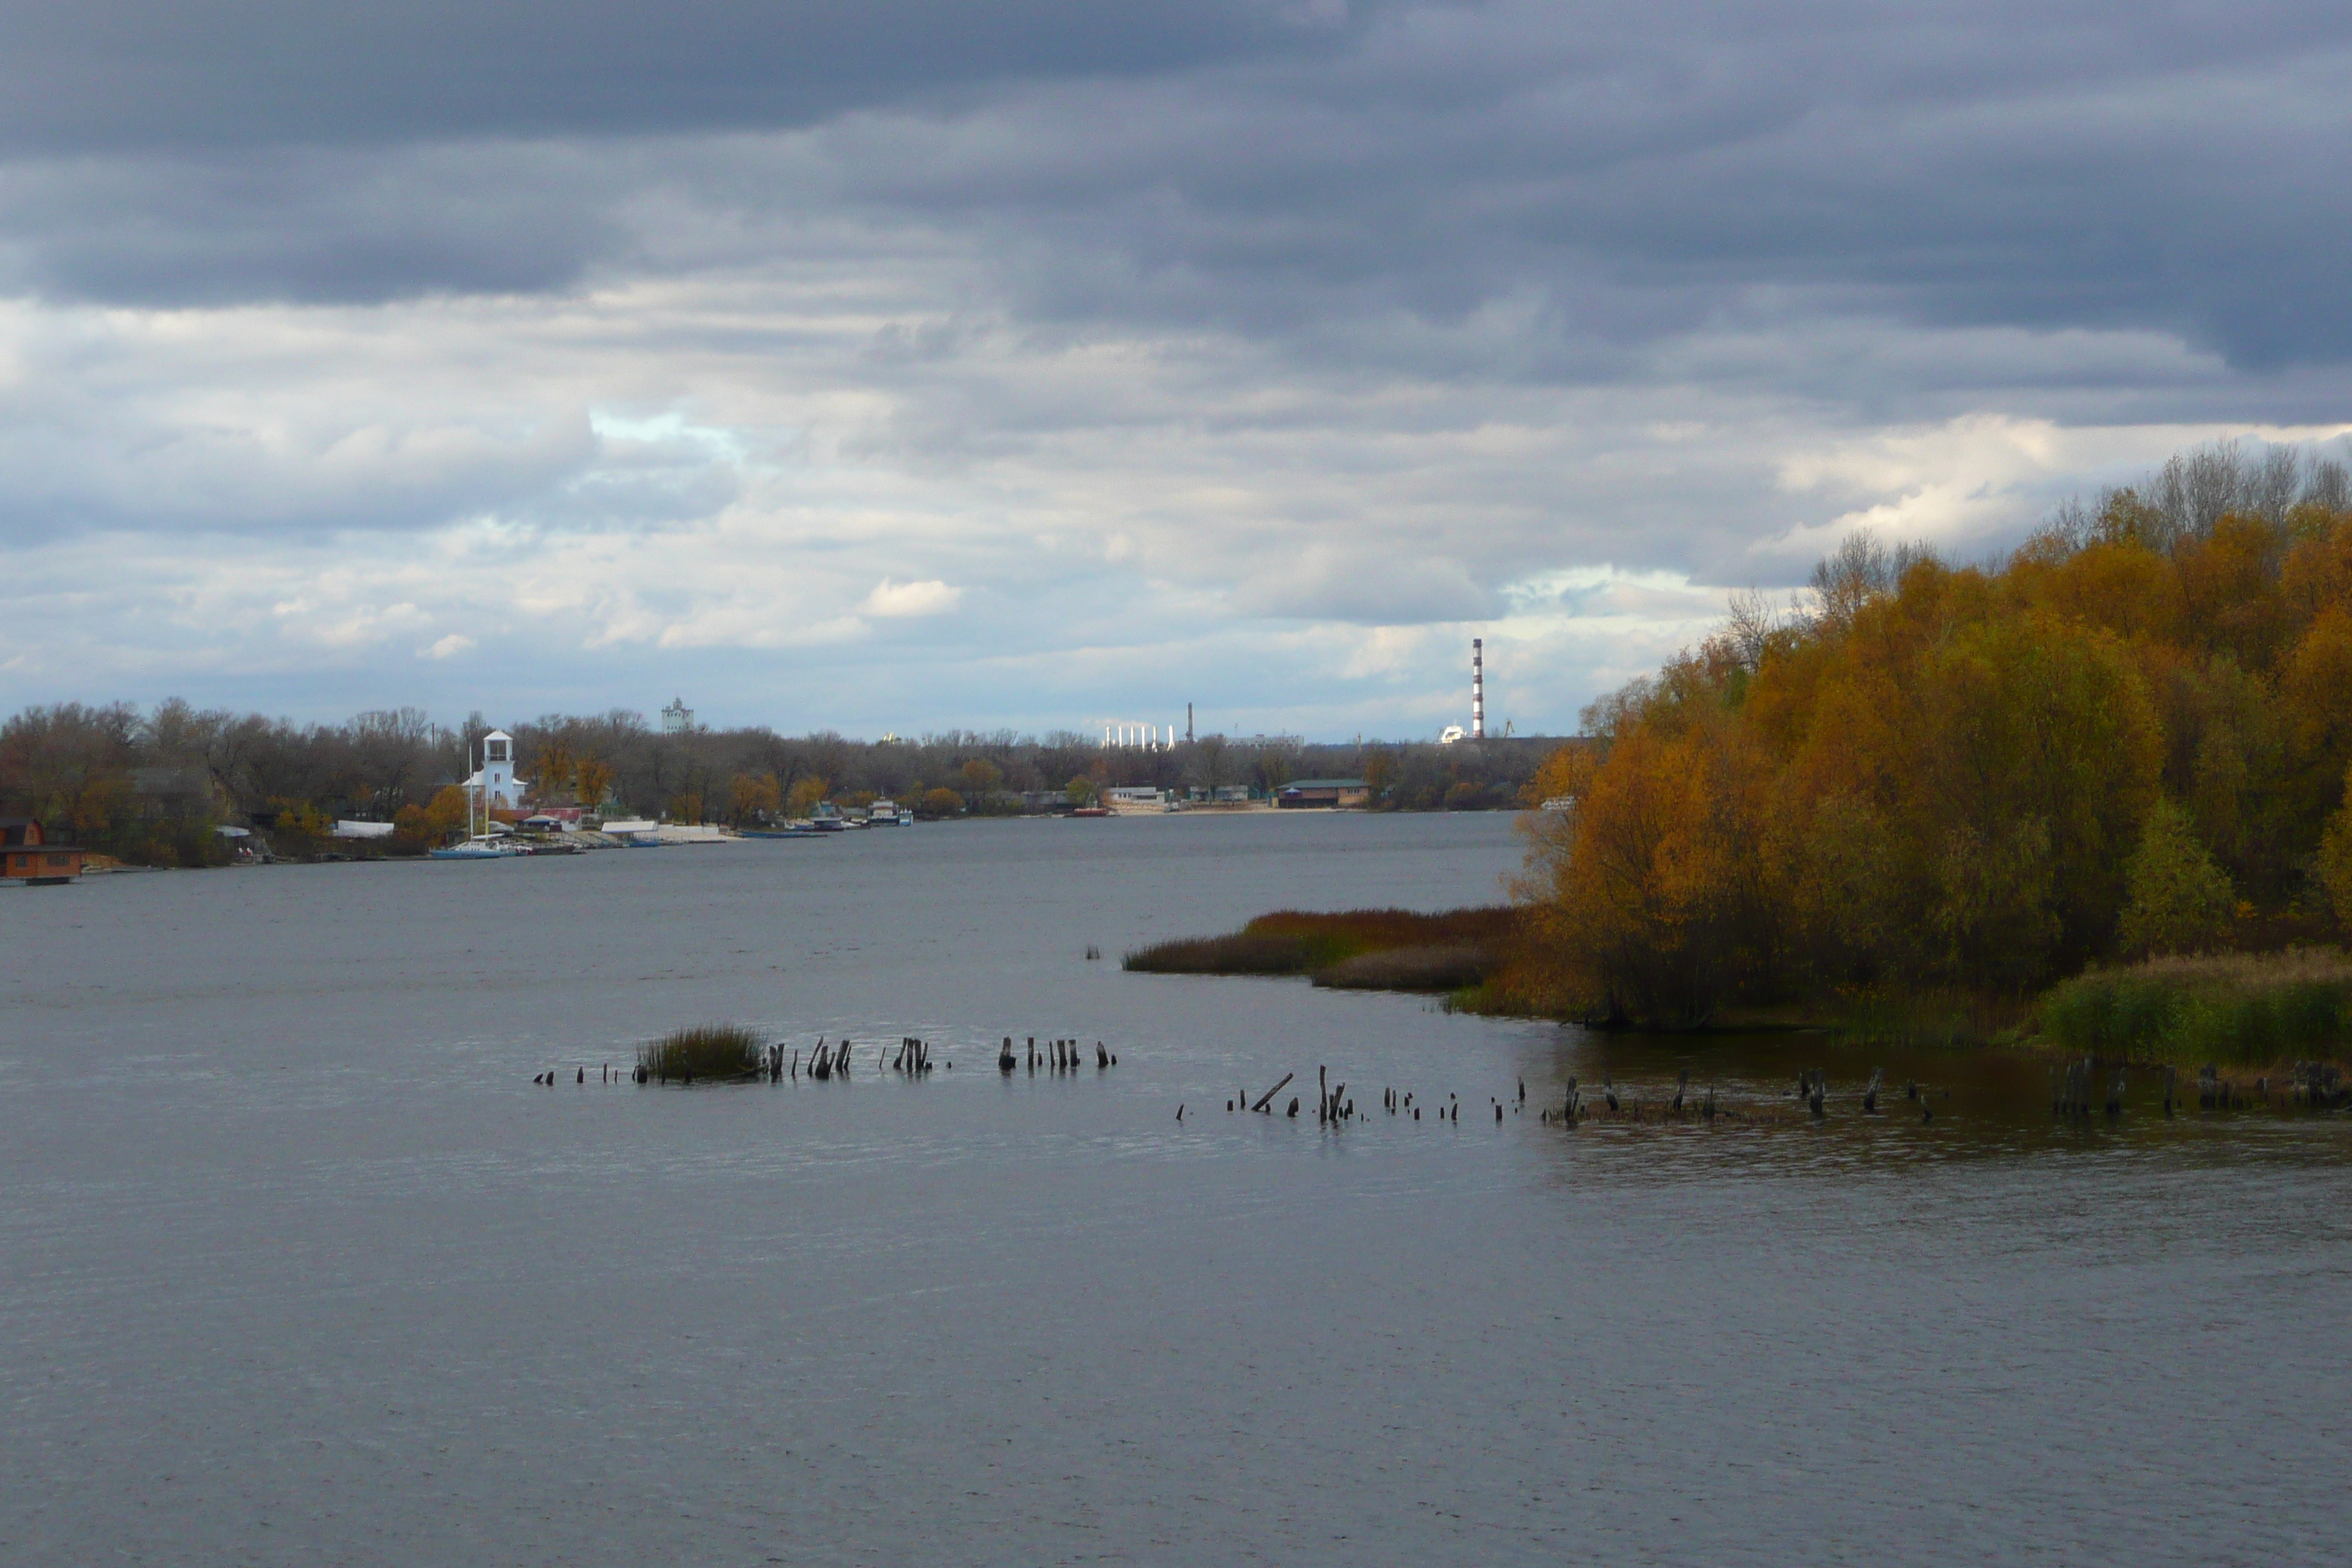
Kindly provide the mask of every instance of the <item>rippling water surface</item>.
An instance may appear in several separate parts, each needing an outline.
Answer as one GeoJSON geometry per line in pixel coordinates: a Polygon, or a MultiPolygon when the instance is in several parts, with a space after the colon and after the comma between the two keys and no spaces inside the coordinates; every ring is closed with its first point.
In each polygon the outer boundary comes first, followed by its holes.
{"type": "Polygon", "coordinates": [[[0,1556],[12,1563],[488,1563],[1849,1562],[2335,1562],[2352,1552],[2340,1471],[2352,1386],[2339,1341],[2352,1301],[2351,1127],[2321,1117],[2162,1114],[2145,1081],[2116,1124],[2053,1125],[2040,1067],[1973,1056],[1838,1054],[1806,1037],[1659,1045],[1441,1014],[1419,999],[1119,972],[1122,947],[1230,927],[1265,908],[1482,902],[1517,858],[1505,818],[1280,817],[932,826],[831,840],[495,864],[353,866],[96,879],[71,889],[0,889],[0,1556]],[[650,1033],[716,1018],[866,1042],[847,1083],[636,1089],[595,1081],[650,1033]],[[1319,1064],[1372,1110],[1383,1087],[1465,1107],[1458,1121],[1373,1116],[1328,1131],[1310,1114],[1319,1064]],[[1105,1040],[1118,1067],[1000,1078],[992,1047],[1003,1034],[1105,1040]],[[1607,1075],[1643,1119],[1563,1129],[1541,1119],[1568,1078],[1607,1075]],[[1678,1070],[1767,1121],[1660,1123],[1678,1070]],[[919,1082],[877,1072],[877,1046],[919,1034],[955,1065],[919,1082]],[[1299,1121],[1224,1110],[1292,1070],[1310,1088],[1299,1121]],[[1789,1114],[1800,1066],[1831,1073],[1826,1117],[1789,1114]],[[1873,1065],[1896,1087],[1875,1119],[1853,1097],[1873,1065]]]}

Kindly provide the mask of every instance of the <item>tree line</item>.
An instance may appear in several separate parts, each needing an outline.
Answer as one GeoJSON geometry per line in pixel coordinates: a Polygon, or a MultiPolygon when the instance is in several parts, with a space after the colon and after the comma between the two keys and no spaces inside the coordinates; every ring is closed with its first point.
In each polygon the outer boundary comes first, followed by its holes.
{"type": "Polygon", "coordinates": [[[2108,958],[2331,940],[2352,920],[2352,500],[2342,468],[2277,450],[2258,458],[2226,445],[2178,458],[2150,481],[2066,507],[2005,560],[1970,566],[1855,535],[1819,566],[1802,604],[1781,616],[1747,595],[1718,635],[1587,710],[1592,744],[1548,760],[1535,793],[1574,798],[1574,809],[1528,818],[1536,984],[1572,1010],[1613,1022],[1690,1026],[1737,1002],[1773,1003],[1855,988],[1960,988],[2016,995],[2108,958]]]}
{"type": "Polygon", "coordinates": [[[450,726],[415,708],[365,712],[341,723],[305,722],[199,708],[175,699],[144,710],[130,703],[32,706],[0,723],[0,813],[39,816],[50,832],[139,864],[203,866],[226,858],[216,826],[241,825],[276,835],[299,854],[342,817],[400,824],[402,848],[416,850],[463,825],[464,799],[457,791],[493,727],[515,737],[518,771],[542,801],[625,816],[744,824],[806,815],[821,800],[859,805],[887,796],[933,816],[1003,814],[1039,809],[1045,800],[1084,800],[1112,785],[1213,789],[1239,784],[1263,795],[1301,777],[1369,777],[1384,809],[1492,809],[1514,805],[1546,749],[1520,739],[1476,746],[1308,744],[1291,739],[1205,737],[1160,751],[1105,747],[1084,734],[950,731],[908,741],[860,741],[828,732],[790,738],[763,727],[665,731],[629,710],[588,716],[552,714],[496,727],[478,711],[450,726]]]}

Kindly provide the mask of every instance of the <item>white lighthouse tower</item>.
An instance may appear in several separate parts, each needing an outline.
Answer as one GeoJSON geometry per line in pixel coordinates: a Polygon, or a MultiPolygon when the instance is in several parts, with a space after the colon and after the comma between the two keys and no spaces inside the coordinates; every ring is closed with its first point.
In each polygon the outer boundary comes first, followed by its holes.
{"type": "Polygon", "coordinates": [[[520,807],[525,784],[514,775],[513,739],[504,731],[493,731],[484,737],[481,767],[467,783],[468,789],[479,791],[483,810],[520,807]]]}

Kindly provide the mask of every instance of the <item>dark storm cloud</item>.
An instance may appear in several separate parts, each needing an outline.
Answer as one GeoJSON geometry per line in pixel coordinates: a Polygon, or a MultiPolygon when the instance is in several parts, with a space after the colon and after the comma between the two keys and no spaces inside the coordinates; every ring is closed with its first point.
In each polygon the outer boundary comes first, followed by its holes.
{"type": "Polygon", "coordinates": [[[1258,52],[1311,47],[1328,33],[1312,9],[1252,0],[1170,0],[1111,5],[1087,0],[384,0],[360,5],[306,0],[84,0],[73,5],[16,5],[0,14],[0,148],[47,153],[294,142],[340,143],[802,126],[845,110],[1007,79],[1164,71],[1258,52]]]}
{"type": "Polygon", "coordinates": [[[940,232],[967,247],[972,272],[1027,321],[1221,327],[1342,364],[1407,359],[1413,371],[1590,384],[1654,376],[1653,347],[1695,334],[1864,318],[1927,327],[2158,331],[2254,367],[2341,360],[2352,345],[2330,258],[2352,244],[2352,212],[2337,189],[2352,119],[2339,85],[2352,61],[2352,13],[2323,5],[1711,4],[1158,5],[848,3],[688,5],[104,4],[0,19],[0,144],[20,159],[0,221],[6,279],[52,297],[167,302],[564,289],[585,277],[793,258],[827,220],[940,232]],[[1519,327],[1500,345],[1463,325],[1513,299],[1519,327]]]}
{"type": "Polygon", "coordinates": [[[571,287],[592,258],[625,250],[630,237],[607,210],[608,194],[586,159],[560,147],[532,148],[527,156],[486,157],[467,148],[429,148],[364,156],[312,148],[263,148],[226,155],[89,159],[0,168],[0,236],[12,242],[0,254],[0,280],[55,299],[178,306],[227,305],[259,300],[306,302],[373,301],[427,293],[531,293],[571,287]]]}

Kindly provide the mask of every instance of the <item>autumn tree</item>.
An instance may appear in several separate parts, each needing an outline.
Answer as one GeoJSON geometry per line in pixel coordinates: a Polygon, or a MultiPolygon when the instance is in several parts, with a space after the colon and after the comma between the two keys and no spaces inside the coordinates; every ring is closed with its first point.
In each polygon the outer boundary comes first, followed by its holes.
{"type": "Polygon", "coordinates": [[[425,824],[431,838],[437,844],[467,829],[469,819],[471,804],[466,791],[457,785],[447,785],[438,790],[425,809],[425,824]]]}
{"type": "Polygon", "coordinates": [[[729,786],[729,803],[731,820],[740,826],[769,816],[781,808],[783,799],[782,786],[773,773],[754,774],[739,773],[730,779],[729,786]]]}
{"type": "Polygon", "coordinates": [[[786,813],[789,817],[798,819],[811,817],[827,795],[829,786],[824,778],[812,775],[795,779],[790,789],[787,798],[786,813]]]}
{"type": "Polygon", "coordinates": [[[2133,955],[2192,952],[2210,947],[2226,933],[2235,902],[2229,879],[2196,837],[2188,814],[2170,801],[2161,801],[2150,811],[2139,842],[2125,868],[2128,896],[2118,924],[2117,940],[2122,951],[2133,955]]]}
{"type": "Polygon", "coordinates": [[[984,758],[972,758],[964,763],[959,772],[967,802],[975,809],[983,805],[989,796],[1003,782],[1003,772],[994,763],[984,758]]]}
{"type": "Polygon", "coordinates": [[[549,743],[541,751],[533,769],[536,775],[534,784],[541,797],[551,801],[571,794],[574,786],[580,764],[561,739],[549,743]]]}

